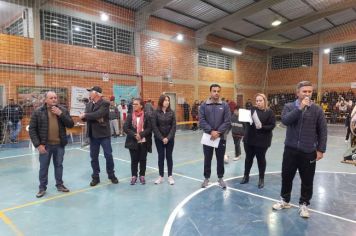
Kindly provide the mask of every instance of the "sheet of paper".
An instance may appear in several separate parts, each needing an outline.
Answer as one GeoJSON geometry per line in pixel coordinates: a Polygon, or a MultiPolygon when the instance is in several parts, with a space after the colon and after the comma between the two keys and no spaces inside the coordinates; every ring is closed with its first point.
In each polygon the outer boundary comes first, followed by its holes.
{"type": "Polygon", "coordinates": [[[220,140],[220,138],[214,139],[216,140],[211,140],[211,135],[206,133],[203,133],[202,139],[201,140],[201,144],[209,146],[216,148],[218,148],[220,140]]]}
{"type": "Polygon", "coordinates": [[[239,111],[239,121],[242,122],[249,122],[251,124],[253,123],[251,115],[251,111],[249,110],[240,108],[239,111]]]}
{"type": "Polygon", "coordinates": [[[262,126],[261,121],[260,121],[258,116],[256,112],[257,111],[255,111],[252,116],[252,119],[257,129],[261,128],[262,126]]]}

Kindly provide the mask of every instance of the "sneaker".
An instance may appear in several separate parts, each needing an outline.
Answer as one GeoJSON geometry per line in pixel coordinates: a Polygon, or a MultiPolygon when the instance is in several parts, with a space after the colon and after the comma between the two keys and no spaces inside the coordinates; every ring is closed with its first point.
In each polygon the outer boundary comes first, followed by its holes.
{"type": "Polygon", "coordinates": [[[272,209],[276,210],[287,209],[291,208],[291,207],[290,203],[285,202],[283,199],[282,200],[276,203],[272,206],[272,209]]]}
{"type": "Polygon", "coordinates": [[[153,183],[157,184],[161,184],[163,181],[164,180],[163,177],[159,176],[155,182],[153,183]]]}
{"type": "Polygon", "coordinates": [[[109,178],[113,184],[118,184],[119,182],[119,181],[115,175],[114,175],[110,177],[109,178]]]}
{"type": "Polygon", "coordinates": [[[241,159],[241,156],[236,156],[238,157],[234,157],[233,160],[233,161],[237,161],[241,159]]]}
{"type": "Polygon", "coordinates": [[[224,163],[227,164],[229,163],[229,156],[228,155],[224,155],[224,163]]]}
{"type": "Polygon", "coordinates": [[[218,181],[219,185],[222,189],[226,189],[226,184],[223,179],[224,178],[219,178],[218,181]]]}
{"type": "Polygon", "coordinates": [[[175,183],[175,182],[172,176],[169,176],[168,179],[168,181],[170,185],[174,185],[175,183]]]}
{"type": "Polygon", "coordinates": [[[140,176],[139,178],[140,180],[140,182],[143,186],[146,182],[145,181],[145,176],[140,176]]]}
{"type": "Polygon", "coordinates": [[[209,179],[207,178],[206,177],[201,185],[202,188],[206,188],[209,184],[209,179]]]}
{"type": "Polygon", "coordinates": [[[58,185],[57,188],[58,191],[61,192],[68,192],[71,190],[67,189],[62,183],[62,185],[58,185]]]}
{"type": "Polygon", "coordinates": [[[95,186],[100,183],[100,178],[92,178],[92,181],[90,182],[90,186],[95,186]]]}
{"type": "Polygon", "coordinates": [[[45,190],[39,190],[39,191],[36,195],[37,198],[40,198],[44,196],[46,192],[45,190]]]}
{"type": "Polygon", "coordinates": [[[347,141],[349,140],[345,139],[345,143],[349,142],[347,141]]]}
{"type": "Polygon", "coordinates": [[[137,177],[136,176],[132,176],[130,183],[130,185],[135,185],[137,181],[137,177]]]}
{"type": "Polygon", "coordinates": [[[310,216],[308,209],[306,204],[301,204],[299,207],[299,215],[303,218],[309,218],[310,216]]]}

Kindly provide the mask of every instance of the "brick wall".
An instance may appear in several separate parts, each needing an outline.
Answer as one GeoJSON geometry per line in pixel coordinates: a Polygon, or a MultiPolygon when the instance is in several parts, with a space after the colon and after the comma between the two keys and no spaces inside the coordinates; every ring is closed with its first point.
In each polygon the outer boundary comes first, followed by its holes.
{"type": "Polygon", "coordinates": [[[16,36],[1,34],[0,35],[0,62],[3,63],[10,63],[29,64],[33,64],[34,59],[33,50],[33,41],[32,39],[16,36]]]}

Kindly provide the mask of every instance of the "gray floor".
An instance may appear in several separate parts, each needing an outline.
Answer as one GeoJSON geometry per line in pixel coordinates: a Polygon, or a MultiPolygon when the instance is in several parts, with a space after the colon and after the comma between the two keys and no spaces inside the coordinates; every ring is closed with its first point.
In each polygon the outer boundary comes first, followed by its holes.
{"type": "MultiPolygon", "coordinates": [[[[148,156],[147,185],[129,186],[130,168],[129,153],[123,146],[124,138],[112,139],[117,176],[120,180],[120,185],[114,185],[109,182],[105,173],[101,173],[101,183],[96,187],[89,187],[91,169],[88,148],[81,149],[78,144],[67,145],[64,164],[64,183],[72,192],[64,194],[56,191],[52,168],[51,166],[47,194],[41,200],[35,197],[38,184],[38,154],[27,148],[0,148],[0,235],[150,235],[311,235],[356,235],[356,193],[355,189],[356,167],[352,165],[339,163],[347,146],[344,141],[345,127],[341,126],[329,126],[328,148],[324,159],[317,163],[317,173],[315,179],[314,196],[311,203],[311,218],[307,220],[300,219],[296,208],[281,212],[272,212],[271,205],[279,198],[281,162],[285,129],[278,126],[274,131],[273,143],[267,154],[267,171],[265,188],[261,190],[257,189],[257,176],[252,176],[249,184],[240,186],[239,181],[243,172],[244,159],[225,165],[225,175],[229,188],[224,192],[213,183],[209,188],[202,190],[199,185],[202,180],[203,161],[202,148],[200,144],[201,132],[181,131],[177,133],[174,154],[174,176],[177,184],[170,186],[166,181],[160,185],[152,184],[158,175],[157,166],[157,154],[154,147],[154,152],[148,156]]],[[[299,195],[299,180],[297,175],[291,203],[297,204],[299,195]]],[[[233,140],[229,137],[226,153],[233,157],[233,140]]],[[[257,173],[257,164],[255,162],[251,173],[257,173]]],[[[104,158],[101,158],[101,168],[105,171],[104,158]]],[[[216,174],[213,170],[212,181],[216,181],[216,174]]]]}

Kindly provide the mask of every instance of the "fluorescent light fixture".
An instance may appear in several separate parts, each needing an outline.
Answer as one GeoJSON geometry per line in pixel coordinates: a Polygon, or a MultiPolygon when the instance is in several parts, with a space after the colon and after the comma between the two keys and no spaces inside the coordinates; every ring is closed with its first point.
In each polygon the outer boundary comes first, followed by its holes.
{"type": "Polygon", "coordinates": [[[325,50],[324,48],[324,54],[329,54],[330,52],[330,48],[326,48],[325,50]]]}
{"type": "Polygon", "coordinates": [[[60,25],[57,23],[51,23],[52,26],[54,26],[58,27],[60,25]]]}
{"type": "Polygon", "coordinates": [[[275,27],[280,25],[282,22],[281,20],[276,20],[272,22],[271,25],[275,27]]]}
{"type": "Polygon", "coordinates": [[[220,48],[223,50],[221,51],[223,51],[236,54],[241,55],[242,53],[242,52],[237,50],[225,47],[220,48]]]}
{"type": "Polygon", "coordinates": [[[179,33],[178,35],[177,33],[176,39],[179,41],[183,41],[184,37],[184,35],[179,33]]]}
{"type": "Polygon", "coordinates": [[[80,31],[80,27],[79,26],[75,26],[74,29],[76,31],[80,31]]]}
{"type": "Polygon", "coordinates": [[[100,18],[102,21],[108,21],[109,17],[106,13],[101,13],[100,18]]]}
{"type": "Polygon", "coordinates": [[[345,61],[345,57],[343,56],[339,56],[338,59],[342,61],[345,61]]]}

